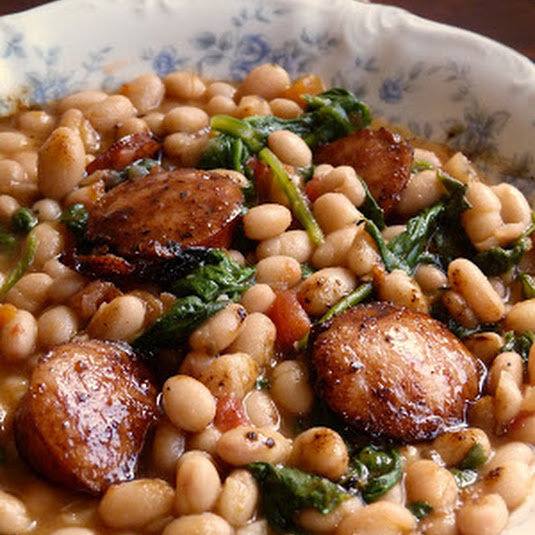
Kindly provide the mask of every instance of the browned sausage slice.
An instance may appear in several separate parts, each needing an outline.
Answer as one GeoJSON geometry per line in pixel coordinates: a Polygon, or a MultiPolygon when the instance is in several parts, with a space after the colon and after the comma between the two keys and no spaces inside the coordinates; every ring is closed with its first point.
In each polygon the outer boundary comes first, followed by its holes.
{"type": "Polygon", "coordinates": [[[139,132],[124,137],[112,144],[104,153],[100,154],[91,162],[86,167],[86,172],[90,174],[98,170],[110,168],[119,171],[136,161],[143,158],[147,158],[152,156],[161,148],[160,143],[155,140],[148,132],[139,132]]]}
{"type": "Polygon", "coordinates": [[[360,130],[350,135],[318,148],[315,155],[315,160],[320,163],[328,163],[335,166],[345,165],[352,166],[369,187],[371,194],[385,212],[386,217],[391,213],[410,177],[413,157],[412,146],[396,134],[382,127],[377,130],[365,129],[360,130]]]}
{"type": "Polygon", "coordinates": [[[467,402],[477,397],[479,384],[479,368],[476,360],[461,342],[439,322],[428,316],[385,303],[373,303],[354,307],[336,317],[313,338],[311,357],[317,380],[318,391],[332,409],[350,423],[368,432],[406,441],[429,439],[449,427],[462,423],[467,402]]]}
{"type": "Polygon", "coordinates": [[[113,252],[123,257],[163,258],[172,257],[175,253],[172,243],[185,248],[198,247],[224,248],[230,245],[233,229],[241,213],[243,197],[240,187],[226,178],[213,172],[190,169],[180,169],[173,171],[151,174],[121,183],[101,197],[90,212],[86,239],[98,245],[105,245],[113,252]]]}
{"type": "Polygon", "coordinates": [[[81,490],[100,495],[110,484],[134,478],[138,459],[148,428],[156,416],[156,390],[145,370],[126,346],[93,340],[63,344],[55,348],[38,362],[32,373],[28,393],[21,403],[15,419],[15,439],[19,452],[38,472],[51,481],[75,490],[81,490]]]}

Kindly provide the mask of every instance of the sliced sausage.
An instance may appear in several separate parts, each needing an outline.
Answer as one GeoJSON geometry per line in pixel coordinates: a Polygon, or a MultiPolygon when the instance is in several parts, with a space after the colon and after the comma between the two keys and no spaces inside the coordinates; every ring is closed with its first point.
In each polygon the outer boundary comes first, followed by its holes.
{"type": "Polygon", "coordinates": [[[105,169],[111,169],[119,171],[138,160],[151,157],[160,150],[161,146],[148,132],[139,132],[124,137],[112,144],[104,153],[100,154],[91,162],[86,166],[86,172],[90,174],[98,170],[105,169]]]}
{"type": "Polygon", "coordinates": [[[183,248],[203,247],[222,248],[229,247],[234,227],[242,211],[243,195],[238,185],[217,173],[192,169],[178,170],[151,174],[121,183],[101,197],[90,211],[86,238],[99,246],[106,246],[112,252],[122,257],[171,258],[176,254],[177,245],[183,248]]]}
{"type": "Polygon", "coordinates": [[[28,392],[17,412],[14,424],[16,445],[21,456],[48,480],[74,490],[81,490],[97,495],[103,492],[112,484],[134,478],[139,456],[149,427],[156,417],[156,390],[147,372],[127,346],[94,340],[69,343],[56,347],[38,362],[32,373],[28,392]]]}
{"type": "Polygon", "coordinates": [[[313,159],[319,163],[328,163],[335,166],[345,165],[352,166],[360,177],[366,182],[371,194],[385,212],[385,216],[389,215],[400,198],[400,194],[408,182],[411,175],[413,152],[411,145],[399,135],[382,127],[377,130],[365,129],[360,130],[350,135],[318,148],[313,159]]]}
{"type": "Polygon", "coordinates": [[[430,439],[446,428],[462,423],[467,402],[477,397],[479,385],[479,369],[477,361],[462,343],[439,322],[429,316],[380,302],[356,306],[347,310],[320,328],[311,338],[311,357],[317,390],[332,410],[340,415],[349,423],[367,432],[407,441],[430,439]]]}

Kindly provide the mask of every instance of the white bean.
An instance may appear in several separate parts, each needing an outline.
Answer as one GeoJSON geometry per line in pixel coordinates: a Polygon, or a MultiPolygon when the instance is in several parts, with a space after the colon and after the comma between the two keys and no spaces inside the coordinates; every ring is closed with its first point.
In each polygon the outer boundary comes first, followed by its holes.
{"type": "Polygon", "coordinates": [[[186,443],[186,437],[184,433],[178,429],[167,419],[162,419],[158,422],[152,443],[152,459],[157,470],[167,478],[176,473],[177,462],[184,452],[186,443]]]}
{"type": "Polygon", "coordinates": [[[457,522],[461,535],[497,535],[502,532],[507,523],[508,515],[507,507],[503,499],[497,494],[487,494],[474,501],[470,501],[461,506],[457,513],[457,522]]]}
{"type": "Polygon", "coordinates": [[[229,394],[235,395],[238,399],[242,399],[253,386],[258,376],[258,365],[250,356],[244,353],[229,353],[218,357],[211,361],[201,372],[199,379],[210,391],[214,396],[219,397],[229,394]]]}
{"type": "Polygon", "coordinates": [[[523,362],[521,356],[515,352],[503,352],[496,356],[492,363],[487,379],[486,384],[487,391],[491,394],[495,393],[499,378],[503,370],[510,373],[519,388],[522,384],[523,378],[523,362]]]}
{"type": "Polygon", "coordinates": [[[348,469],[349,457],[347,448],[342,438],[338,433],[331,429],[326,427],[313,427],[299,434],[294,441],[290,462],[305,472],[311,472],[325,477],[335,481],[344,475],[348,469]]]}
{"type": "Polygon", "coordinates": [[[298,360],[290,359],[277,364],[273,370],[270,379],[270,393],[276,403],[283,409],[289,413],[295,415],[303,415],[311,411],[314,399],[314,394],[309,381],[308,372],[306,366],[298,360]]]}
{"type": "Polygon", "coordinates": [[[298,261],[290,256],[277,255],[265,258],[259,261],[256,266],[256,282],[262,284],[267,284],[275,290],[282,290],[291,288],[297,284],[301,279],[301,267],[298,261]]]}
{"type": "Polygon", "coordinates": [[[118,124],[130,118],[135,116],[137,112],[131,101],[125,96],[116,94],[107,97],[103,100],[95,103],[91,105],[86,109],[84,114],[91,124],[99,133],[103,134],[111,132],[118,124]]]}
{"type": "Polygon", "coordinates": [[[48,293],[53,281],[52,277],[45,273],[30,273],[23,276],[11,289],[7,294],[5,298],[5,302],[13,304],[15,307],[26,310],[32,313],[37,313],[44,307],[49,297],[48,293]]]}
{"type": "Polygon", "coordinates": [[[400,505],[385,501],[377,501],[345,516],[336,531],[336,535],[408,535],[414,532],[416,526],[416,522],[415,518],[409,510],[400,505]]]}
{"type": "Polygon", "coordinates": [[[276,337],[276,327],[270,318],[264,314],[260,313],[252,313],[247,316],[240,329],[237,336],[227,350],[233,353],[240,352],[248,354],[260,367],[264,366],[268,364],[274,352],[274,345],[276,337]]]}
{"type": "Polygon", "coordinates": [[[467,428],[457,431],[447,432],[440,435],[433,441],[433,447],[438,453],[447,466],[456,466],[460,464],[473,446],[478,445],[482,448],[488,458],[491,452],[491,447],[489,439],[487,435],[483,430],[476,428],[467,428]]]}
{"type": "Polygon", "coordinates": [[[53,199],[60,200],[73,190],[83,178],[85,171],[85,148],[79,134],[70,128],[62,126],[54,130],[43,145],[39,152],[38,175],[38,182],[39,188],[43,195],[53,199]]]}
{"type": "Polygon", "coordinates": [[[267,99],[272,99],[281,95],[281,93],[290,87],[290,77],[287,71],[279,65],[272,63],[265,63],[253,68],[247,75],[241,83],[239,87],[239,93],[242,95],[259,95],[267,99]]]}
{"type": "Polygon", "coordinates": [[[174,495],[174,491],[168,483],[159,479],[138,479],[131,481],[112,485],[106,492],[101,500],[98,508],[99,516],[106,525],[115,529],[132,530],[140,529],[152,522],[169,514],[172,510],[174,495]]]}
{"type": "Polygon", "coordinates": [[[252,208],[243,216],[244,231],[246,236],[251,239],[258,240],[264,240],[272,238],[281,234],[290,226],[292,219],[292,215],[290,211],[287,207],[278,204],[270,203],[265,203],[252,208]]]}
{"type": "Polygon", "coordinates": [[[256,509],[259,496],[259,490],[256,482],[251,473],[247,470],[240,469],[231,472],[225,480],[216,504],[216,512],[232,525],[237,527],[245,525],[253,516],[256,509]]]}
{"type": "Polygon", "coordinates": [[[520,461],[514,460],[505,461],[487,473],[483,480],[483,485],[485,493],[495,493],[500,495],[503,499],[509,510],[517,508],[526,498],[530,492],[532,476],[528,465],[520,461]]]}
{"type": "Polygon", "coordinates": [[[340,267],[328,267],[315,272],[304,280],[300,286],[297,295],[303,307],[310,316],[321,316],[326,313],[329,309],[344,297],[353,291],[357,285],[357,280],[354,274],[350,270],[340,267]]]}
{"type": "Polygon", "coordinates": [[[396,269],[391,272],[377,278],[377,292],[381,300],[391,302],[398,306],[406,307],[417,312],[428,313],[428,302],[417,282],[403,271],[396,269]]]}
{"type": "Polygon", "coordinates": [[[420,212],[424,209],[437,203],[444,194],[446,190],[438,178],[436,170],[425,170],[413,175],[404,189],[396,206],[396,211],[406,217],[410,217],[420,212]]]}
{"type": "Polygon", "coordinates": [[[233,531],[232,527],[224,519],[219,516],[209,512],[199,514],[185,515],[172,521],[165,528],[162,535],[232,535],[233,531]]]}
{"type": "Polygon", "coordinates": [[[458,490],[457,485],[453,476],[447,469],[440,466],[433,461],[424,459],[416,461],[409,465],[407,469],[405,482],[407,494],[407,500],[410,502],[426,502],[430,504],[435,511],[450,511],[454,508],[458,495],[458,490]]]}
{"type": "Polygon", "coordinates": [[[517,303],[510,309],[506,317],[505,322],[506,329],[513,330],[518,333],[535,330],[535,298],[531,298],[517,303]]]}
{"type": "Polygon", "coordinates": [[[87,328],[88,333],[94,337],[106,340],[124,341],[129,342],[134,339],[144,326],[145,315],[146,311],[144,302],[140,299],[132,295],[123,295],[113,299],[108,303],[103,303],[96,312],[87,328]]]}
{"type": "Polygon", "coordinates": [[[218,312],[195,330],[191,335],[189,341],[192,348],[197,351],[213,355],[230,345],[237,335],[240,328],[248,314],[244,307],[238,304],[230,304],[218,312]]]}
{"type": "Polygon", "coordinates": [[[195,379],[186,375],[175,375],[166,380],[162,389],[163,406],[167,415],[173,424],[179,428],[189,432],[199,432],[212,422],[216,412],[216,401],[206,386],[195,379]]]}
{"type": "Polygon", "coordinates": [[[265,240],[259,243],[256,252],[257,259],[261,260],[270,256],[276,256],[278,255],[291,257],[295,259],[300,263],[304,263],[309,261],[314,250],[314,246],[307,232],[303,230],[290,230],[270,239],[265,240]]]}
{"type": "Polygon", "coordinates": [[[167,96],[185,101],[200,99],[204,94],[206,90],[206,86],[199,76],[185,71],[180,71],[167,74],[163,80],[166,88],[167,96]]]}
{"type": "Polygon", "coordinates": [[[144,114],[158,106],[161,102],[164,96],[165,90],[165,86],[159,77],[154,74],[145,74],[134,79],[121,87],[120,92],[130,100],[137,110],[139,114],[144,114]]]}
{"type": "Polygon", "coordinates": [[[502,371],[499,377],[496,388],[494,404],[494,413],[497,426],[497,432],[501,433],[519,413],[522,405],[522,394],[512,374],[506,371],[502,371]]]}
{"type": "Polygon", "coordinates": [[[363,215],[359,211],[345,195],[341,193],[325,193],[316,200],[313,205],[313,213],[322,229],[327,234],[363,219],[363,215]]]}
{"type": "Polygon", "coordinates": [[[301,137],[291,131],[285,130],[278,130],[273,132],[269,135],[267,140],[268,146],[279,159],[285,164],[297,167],[307,167],[311,165],[312,161],[312,153],[309,147],[301,137]]]}
{"type": "Polygon", "coordinates": [[[248,289],[242,296],[241,303],[245,308],[249,314],[258,313],[265,313],[270,309],[276,297],[275,293],[271,287],[267,284],[255,284],[248,289]]]}
{"type": "Polygon", "coordinates": [[[463,258],[457,258],[450,263],[448,267],[448,276],[453,289],[461,294],[466,300],[471,308],[481,321],[490,323],[498,321],[504,316],[505,310],[504,303],[481,270],[472,262],[463,258]]]}
{"type": "Polygon", "coordinates": [[[175,509],[179,515],[200,513],[211,510],[215,505],[221,489],[221,482],[219,474],[214,464],[209,456],[203,452],[195,451],[189,451],[180,459],[177,467],[175,509]]]}
{"type": "Polygon", "coordinates": [[[239,426],[224,433],[218,442],[216,447],[216,451],[220,458],[229,464],[235,466],[242,466],[254,462],[262,462],[277,463],[287,461],[291,451],[291,442],[281,434],[275,430],[250,426],[239,426]]]}
{"type": "Polygon", "coordinates": [[[24,504],[21,500],[3,490],[0,490],[0,533],[3,535],[17,535],[28,532],[32,526],[32,521],[24,504]]]}
{"type": "Polygon", "coordinates": [[[67,306],[62,305],[50,308],[41,314],[37,322],[38,328],[38,338],[40,347],[44,349],[49,349],[59,344],[67,342],[72,339],[79,329],[79,320],[74,310],[67,306]]]}
{"type": "Polygon", "coordinates": [[[35,317],[27,311],[15,309],[11,318],[5,323],[0,331],[0,346],[2,349],[2,356],[8,361],[14,362],[28,358],[34,350],[36,345],[38,329],[35,317]]]}
{"type": "Polygon", "coordinates": [[[312,260],[313,265],[318,268],[323,268],[333,266],[345,266],[347,263],[347,258],[356,236],[359,231],[357,226],[352,224],[332,232],[327,235],[324,240],[313,253],[312,260]]]}

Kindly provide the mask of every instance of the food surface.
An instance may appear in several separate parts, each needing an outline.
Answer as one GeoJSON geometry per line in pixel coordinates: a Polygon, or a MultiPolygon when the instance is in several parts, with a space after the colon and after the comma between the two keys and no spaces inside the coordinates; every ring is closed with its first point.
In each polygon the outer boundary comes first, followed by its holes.
{"type": "Polygon", "coordinates": [[[314,73],[295,80],[280,65],[265,63],[251,70],[241,82],[213,81],[187,71],[142,75],[113,92],[82,91],[0,120],[0,535],[164,535],[201,534],[242,535],[301,534],[498,535],[529,495],[533,482],[535,429],[535,287],[532,244],[533,214],[524,194],[510,183],[491,185],[466,156],[370,116],[370,109],[346,87],[328,88],[314,73]]]}

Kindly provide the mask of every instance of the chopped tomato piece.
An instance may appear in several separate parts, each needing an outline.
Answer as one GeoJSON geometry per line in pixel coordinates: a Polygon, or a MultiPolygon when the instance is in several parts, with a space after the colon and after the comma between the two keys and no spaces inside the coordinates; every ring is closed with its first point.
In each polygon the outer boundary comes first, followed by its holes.
{"type": "Polygon", "coordinates": [[[242,401],[236,398],[236,396],[229,394],[220,398],[217,403],[216,414],[214,420],[214,424],[220,431],[224,432],[234,428],[240,425],[246,425],[249,423],[245,413],[242,401]]]}
{"type": "Polygon", "coordinates": [[[311,326],[311,322],[309,317],[299,302],[295,292],[287,290],[277,292],[274,302],[268,314],[276,326],[277,332],[277,339],[283,346],[288,347],[301,340],[309,333],[311,326]]]}
{"type": "Polygon", "coordinates": [[[294,84],[283,93],[283,97],[287,98],[296,102],[303,107],[305,107],[306,103],[302,97],[302,95],[317,95],[325,91],[325,85],[322,79],[318,76],[314,74],[308,74],[303,76],[294,82],[294,84]]]}
{"type": "Polygon", "coordinates": [[[321,176],[317,176],[309,180],[305,185],[305,193],[310,202],[313,203],[324,193],[323,191],[322,178],[321,176]]]}

